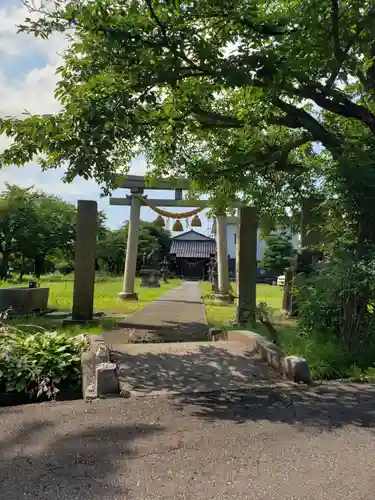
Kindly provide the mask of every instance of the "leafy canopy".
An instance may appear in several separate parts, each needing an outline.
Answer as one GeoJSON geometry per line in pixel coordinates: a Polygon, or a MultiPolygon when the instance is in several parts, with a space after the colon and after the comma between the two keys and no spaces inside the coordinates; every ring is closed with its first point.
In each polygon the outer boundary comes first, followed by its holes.
{"type": "Polygon", "coordinates": [[[375,5],[369,0],[323,0],[288,0],[213,2],[207,0],[179,1],[151,0],[77,0],[70,2],[55,2],[55,8],[40,8],[38,20],[29,18],[20,29],[45,38],[57,30],[72,36],[72,43],[65,56],[55,94],[62,104],[62,111],[53,116],[26,116],[21,119],[5,119],[1,121],[1,130],[16,140],[1,156],[0,163],[22,165],[38,155],[43,168],[66,166],[66,180],[70,181],[77,175],[94,179],[107,188],[114,187],[113,174],[126,166],[134,155],[144,152],[159,174],[189,175],[195,181],[198,189],[213,193],[225,202],[238,196],[255,202],[266,210],[296,203],[296,198],[316,188],[316,181],[326,174],[321,159],[310,147],[315,142],[320,143],[334,160],[351,157],[350,167],[354,168],[357,155],[368,155],[375,133],[374,103],[375,5]]]}

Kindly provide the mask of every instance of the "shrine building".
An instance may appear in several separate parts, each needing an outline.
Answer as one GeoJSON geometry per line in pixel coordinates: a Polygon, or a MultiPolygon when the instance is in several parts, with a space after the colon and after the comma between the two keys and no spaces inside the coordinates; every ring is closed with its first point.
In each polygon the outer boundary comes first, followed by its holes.
{"type": "Polygon", "coordinates": [[[187,280],[208,280],[208,265],[210,258],[216,254],[216,243],[215,239],[206,236],[193,230],[190,230],[179,235],[172,237],[171,242],[171,246],[169,254],[170,266],[170,270],[176,277],[180,277],[187,280]]]}

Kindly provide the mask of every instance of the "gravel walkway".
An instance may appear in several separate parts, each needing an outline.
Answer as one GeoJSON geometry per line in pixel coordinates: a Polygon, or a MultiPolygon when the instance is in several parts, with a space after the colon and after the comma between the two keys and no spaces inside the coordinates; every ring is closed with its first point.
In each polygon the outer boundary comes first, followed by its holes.
{"type": "Polygon", "coordinates": [[[268,388],[254,388],[248,392],[220,395],[204,394],[173,399],[162,398],[145,398],[100,400],[87,404],[82,401],[0,408],[0,498],[11,500],[316,500],[373,500],[375,488],[375,389],[367,386],[349,387],[330,384],[308,390],[268,388]]]}

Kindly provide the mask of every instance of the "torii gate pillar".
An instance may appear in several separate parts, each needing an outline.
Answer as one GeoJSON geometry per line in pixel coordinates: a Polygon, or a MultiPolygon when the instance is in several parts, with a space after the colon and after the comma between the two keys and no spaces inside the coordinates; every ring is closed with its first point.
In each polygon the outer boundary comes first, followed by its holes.
{"type": "Polygon", "coordinates": [[[140,220],[141,202],[138,196],[133,195],[140,195],[144,192],[142,188],[132,187],[131,192],[130,216],[128,228],[128,232],[126,254],[124,271],[123,290],[118,296],[120,300],[137,300],[138,296],[135,290],[135,282],[137,258],[138,246],[138,239],[140,220]]]}
{"type": "MultiPolygon", "coordinates": [[[[190,181],[183,179],[179,179],[174,181],[167,179],[160,179],[149,181],[142,176],[128,175],[124,178],[118,174],[118,188],[130,189],[131,193],[131,198],[119,199],[112,198],[109,204],[114,205],[130,206],[130,214],[124,273],[123,288],[122,292],[118,296],[120,300],[137,300],[138,298],[135,288],[135,282],[137,258],[138,246],[138,238],[140,222],[140,214],[142,202],[139,197],[143,194],[144,189],[173,190],[179,190],[177,198],[182,198],[181,194],[183,189],[189,189],[190,185],[190,181]]],[[[155,205],[158,201],[165,206],[176,206],[182,202],[171,200],[152,200],[155,205]]],[[[204,201],[200,203],[204,205],[208,202],[204,201]]]]}
{"type": "Polygon", "coordinates": [[[216,229],[217,251],[218,275],[218,284],[219,292],[216,297],[218,299],[224,302],[231,302],[228,259],[227,240],[227,218],[225,214],[218,214],[216,218],[216,229]]]}

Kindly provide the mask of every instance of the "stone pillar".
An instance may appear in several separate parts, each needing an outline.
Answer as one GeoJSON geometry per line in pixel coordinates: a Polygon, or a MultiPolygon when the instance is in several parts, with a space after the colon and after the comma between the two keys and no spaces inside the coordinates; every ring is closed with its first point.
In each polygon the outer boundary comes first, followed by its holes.
{"type": "Polygon", "coordinates": [[[324,236],[322,230],[324,227],[325,215],[320,206],[324,200],[321,196],[311,196],[302,200],[301,205],[301,238],[299,251],[290,268],[285,274],[285,283],[283,293],[282,308],[287,312],[289,316],[294,317],[298,315],[298,306],[294,289],[296,284],[298,285],[298,276],[307,276],[312,270],[315,263],[321,259],[323,255],[319,248],[323,241],[324,236]]]}
{"type": "Polygon", "coordinates": [[[97,201],[79,200],[78,205],[76,229],[74,286],[73,297],[72,322],[84,322],[92,320],[93,316],[94,287],[95,279],[95,262],[96,248],[97,226],[97,201]]]}
{"type": "Polygon", "coordinates": [[[237,294],[238,300],[237,307],[236,322],[241,325],[247,325],[245,324],[255,325],[256,317],[256,270],[257,264],[256,260],[257,246],[257,213],[255,207],[244,207],[239,209],[239,223],[237,231],[236,265],[237,285],[237,294]]]}
{"type": "Polygon", "coordinates": [[[131,194],[132,192],[130,211],[130,217],[128,231],[126,254],[123,285],[123,290],[119,295],[119,299],[124,300],[137,300],[138,297],[135,291],[135,281],[138,246],[138,238],[140,219],[141,202],[138,196],[142,194],[143,190],[139,188],[131,188],[131,194]]]}
{"type": "Polygon", "coordinates": [[[216,235],[217,257],[218,285],[219,293],[217,296],[218,299],[226,301],[230,301],[230,293],[229,268],[228,261],[227,238],[227,217],[224,215],[218,215],[216,218],[216,235]]]}

